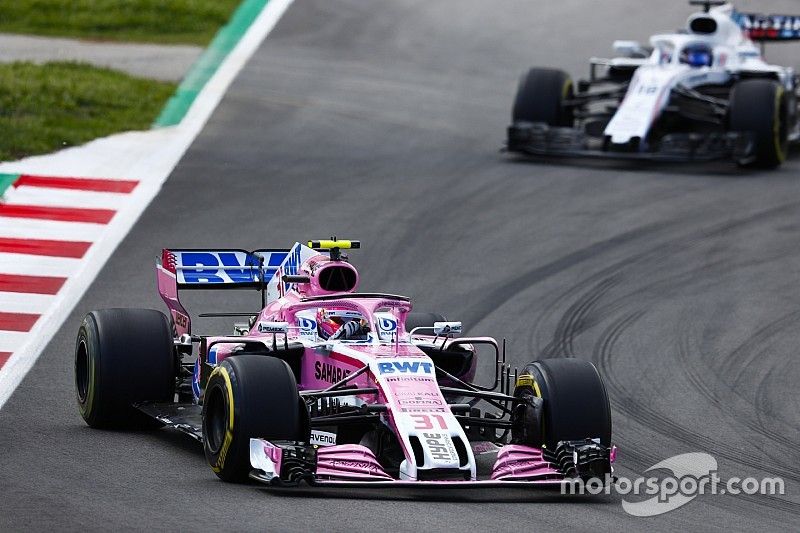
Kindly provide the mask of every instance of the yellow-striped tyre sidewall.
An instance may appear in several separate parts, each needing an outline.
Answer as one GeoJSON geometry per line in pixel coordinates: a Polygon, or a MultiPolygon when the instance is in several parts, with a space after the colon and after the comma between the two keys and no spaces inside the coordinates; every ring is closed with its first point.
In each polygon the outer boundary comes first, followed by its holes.
{"type": "Polygon", "coordinates": [[[217,458],[214,464],[211,464],[212,470],[216,473],[221,472],[224,468],[227,456],[234,438],[235,408],[233,389],[229,372],[225,366],[219,366],[214,369],[209,379],[209,384],[213,384],[215,377],[224,383],[223,388],[226,404],[227,421],[224,439],[221,448],[217,454],[217,458]]]}

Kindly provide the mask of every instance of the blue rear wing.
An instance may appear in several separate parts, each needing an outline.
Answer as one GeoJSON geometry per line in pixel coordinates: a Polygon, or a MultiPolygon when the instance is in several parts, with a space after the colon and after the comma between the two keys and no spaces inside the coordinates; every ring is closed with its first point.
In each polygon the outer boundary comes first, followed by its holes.
{"type": "Polygon", "coordinates": [[[742,29],[747,37],[753,41],[764,42],[775,42],[800,40],[800,15],[782,15],[733,12],[732,17],[734,20],[742,29]]]}
{"type": "Polygon", "coordinates": [[[290,252],[286,249],[263,249],[251,251],[236,249],[203,250],[197,249],[166,249],[162,251],[161,267],[174,275],[177,287],[181,289],[243,289],[248,288],[263,289],[277,271],[290,252]]]}
{"type": "MultiPolygon", "coordinates": [[[[180,289],[259,289],[261,294],[261,309],[266,305],[267,287],[289,255],[290,251],[283,249],[266,249],[251,251],[236,249],[203,250],[193,249],[164,249],[156,267],[159,294],[169,309],[172,320],[173,338],[178,339],[191,334],[192,328],[192,319],[180,301],[179,294],[180,289]]],[[[241,313],[212,313],[205,316],[239,316],[241,313]]],[[[258,313],[246,313],[246,317],[258,313]]]]}

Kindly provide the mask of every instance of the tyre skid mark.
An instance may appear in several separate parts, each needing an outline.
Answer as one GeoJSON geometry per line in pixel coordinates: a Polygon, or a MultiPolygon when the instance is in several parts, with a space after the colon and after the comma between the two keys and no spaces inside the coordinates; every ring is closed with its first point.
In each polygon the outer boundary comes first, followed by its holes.
{"type": "MultiPolygon", "coordinates": [[[[574,297],[599,280],[617,275],[634,269],[639,265],[649,261],[659,264],[676,256],[680,253],[697,247],[711,240],[761,221],[783,216],[797,210],[800,203],[790,202],[735,219],[728,220],[706,228],[696,229],[698,225],[702,226],[704,213],[699,218],[684,222],[692,229],[689,233],[671,237],[662,242],[657,242],[647,249],[625,257],[617,261],[575,284],[567,291],[561,294],[551,303],[543,308],[538,318],[534,320],[531,331],[533,341],[542,322],[556,310],[560,304],[574,297]]],[[[610,251],[614,248],[633,242],[642,237],[652,237],[677,224],[673,222],[662,224],[651,224],[590,246],[547,265],[536,269],[504,285],[504,287],[513,286],[520,293],[541,281],[589,259],[582,256],[586,250],[599,248],[600,252],[610,251]],[[522,279],[528,279],[531,283],[523,287],[517,287],[522,279]],[[557,264],[562,267],[554,271],[552,267],[557,264]],[[566,258],[578,259],[566,262],[566,258]]],[[[506,299],[491,298],[483,300],[486,305],[472,318],[471,323],[475,323],[483,319],[496,309],[506,299]]],[[[706,264],[682,275],[687,283],[700,282],[692,277],[692,273],[700,273],[712,266],[731,265],[728,261],[720,260],[710,264],[706,264]]],[[[541,350],[550,353],[558,345],[572,346],[571,340],[565,344],[557,338],[562,331],[541,350]]],[[[636,292],[642,293],[660,286],[658,282],[652,283],[636,292]]],[[[528,351],[537,352],[538,343],[528,342],[528,351]]],[[[488,292],[495,295],[504,293],[494,289],[488,292]]],[[[668,286],[670,282],[669,278],[660,282],[668,286]]]]}
{"type": "MultiPolygon", "coordinates": [[[[756,461],[743,461],[737,450],[726,447],[707,446],[709,439],[677,424],[662,415],[638,402],[626,392],[625,385],[617,379],[613,367],[613,349],[624,332],[644,315],[644,311],[633,311],[614,321],[601,335],[592,354],[592,359],[598,367],[610,392],[609,396],[614,409],[644,423],[644,425],[666,437],[677,440],[685,444],[696,445],[705,450],[712,450],[714,454],[730,460],[735,463],[745,464],[758,470],[763,470],[763,463],[756,461]]],[[[800,510],[795,503],[773,495],[756,495],[738,494],[735,502],[717,499],[711,500],[713,504],[725,508],[735,506],[738,501],[745,500],[754,505],[777,509],[794,514],[800,514],[800,510]]],[[[633,452],[626,449],[625,455],[638,461],[637,467],[642,470],[663,458],[651,453],[637,451],[633,452]]],[[[772,470],[772,476],[777,473],[788,479],[798,480],[797,474],[790,470],[779,472],[772,470]]]]}
{"type": "MultiPolygon", "coordinates": [[[[770,429],[766,425],[767,420],[775,421],[776,417],[784,426],[789,426],[792,422],[770,414],[775,412],[769,407],[771,403],[768,397],[769,392],[773,390],[772,385],[776,378],[780,373],[780,369],[773,367],[760,382],[756,389],[754,404],[759,432],[766,435],[776,435],[775,431],[770,429]]],[[[778,433],[779,441],[785,445],[784,452],[787,454],[788,460],[794,464],[800,464],[800,454],[797,449],[797,440],[786,437],[782,434],[778,433]]]]}
{"type": "Polygon", "coordinates": [[[760,352],[756,348],[763,346],[771,339],[790,327],[795,326],[800,320],[800,311],[794,311],[783,316],[759,329],[750,337],[733,351],[728,357],[726,361],[726,368],[736,371],[732,376],[733,386],[740,385],[745,372],[757,359],[760,352]]]}
{"type": "MultiPolygon", "coordinates": [[[[568,308],[555,327],[555,331],[543,351],[547,355],[575,355],[573,344],[575,335],[588,331],[599,322],[610,319],[644,294],[651,293],[658,296],[687,290],[694,285],[701,288],[703,284],[716,283],[721,272],[729,272],[758,265],[765,260],[776,260],[788,254],[782,251],[768,258],[761,257],[757,260],[742,261],[716,260],[662,279],[658,279],[614,299],[611,287],[623,285],[619,282],[626,272],[645,268],[649,262],[657,266],[670,259],[680,264],[680,254],[704,244],[710,240],[744,228],[754,223],[770,219],[796,210],[797,204],[791,203],[762,211],[740,219],[726,222],[660,243],[646,251],[623,259],[572,286],[570,290],[560,295],[535,319],[532,337],[546,316],[571,299],[577,299],[568,308]],[[563,347],[562,353],[553,347],[563,347]]],[[[624,330],[643,316],[643,311],[636,310],[615,321],[601,335],[593,355],[609,385],[611,401],[617,411],[664,436],[717,453],[724,458],[760,471],[766,467],[763,461],[752,459],[737,448],[718,441],[671,421],[664,415],[649,407],[636,403],[636,394],[630,394],[622,383],[618,382],[611,366],[611,348],[617,341],[624,330]]],[[[746,498],[754,503],[797,513],[795,504],[774,496],[755,496],[746,498]]],[[[770,464],[771,475],[780,475],[788,480],[800,481],[800,471],[794,468],[770,464]]],[[[626,448],[625,455],[643,467],[662,458],[638,452],[631,453],[626,448]]],[[[722,401],[705,391],[700,393],[714,405],[720,406],[722,401]]],[[[749,354],[744,363],[754,359],[757,355],[749,354]]],[[[689,376],[689,380],[696,383],[698,376],[689,376]]],[[[774,433],[767,432],[769,438],[775,437],[774,433]]],[[[751,429],[756,429],[755,424],[750,424],[751,429]]],[[[764,340],[760,336],[756,344],[764,340]]],[[[738,350],[740,358],[744,350],[738,350]]]]}
{"type": "MultiPolygon", "coordinates": [[[[618,380],[617,375],[611,366],[610,350],[619,338],[622,330],[627,328],[642,316],[641,312],[635,311],[632,318],[627,315],[620,321],[612,323],[611,330],[601,335],[599,343],[600,347],[593,355],[610,390],[610,397],[616,410],[625,414],[653,430],[667,437],[696,446],[704,450],[711,450],[718,455],[735,462],[740,463],[761,471],[764,466],[763,462],[743,454],[735,447],[706,436],[676,423],[657,411],[635,400],[636,396],[628,393],[624,384],[618,380]]],[[[800,482],[800,469],[774,465],[770,465],[772,473],[800,482]]]]}
{"type": "Polygon", "coordinates": [[[594,243],[582,249],[571,253],[544,265],[535,267],[511,280],[496,287],[481,290],[481,292],[491,294],[492,298],[481,298],[467,299],[480,303],[470,308],[465,309],[463,314],[464,320],[471,324],[477,324],[497,309],[499,305],[515,297],[532,286],[602,254],[650,236],[665,229],[670,224],[652,224],[620,234],[608,239],[594,243]]]}
{"type": "MultiPolygon", "coordinates": [[[[700,369],[691,356],[692,352],[701,353],[700,349],[692,350],[692,344],[686,331],[690,331],[690,325],[685,323],[685,328],[681,328],[678,334],[680,338],[678,354],[678,359],[681,364],[681,368],[693,388],[712,404],[719,409],[719,414],[729,419],[732,424],[743,425],[752,431],[786,447],[784,451],[788,454],[794,452],[797,444],[796,440],[765,427],[761,418],[764,413],[759,413],[758,402],[754,401],[742,393],[746,386],[739,380],[732,382],[724,379],[724,373],[710,365],[704,365],[700,369]],[[730,402],[725,402],[711,385],[713,383],[743,402],[755,409],[755,419],[749,417],[747,412],[736,410],[735,415],[729,411],[730,402]]],[[[786,315],[757,332],[757,337],[767,329],[771,329],[771,335],[762,338],[759,344],[765,344],[769,337],[776,335],[790,326],[793,322],[785,323],[786,315]],[[781,327],[774,329],[770,327],[778,323],[784,323],[781,327]]],[[[763,393],[764,384],[769,382],[766,376],[760,383],[756,397],[763,393]]],[[[790,313],[795,316],[795,320],[800,320],[800,313],[790,313]]],[[[775,370],[773,369],[767,373],[767,377],[775,370]]],[[[751,338],[742,345],[751,343],[751,338]]],[[[792,464],[799,464],[796,460],[792,464]]]]}
{"type": "Polygon", "coordinates": [[[542,350],[542,357],[554,357],[575,356],[573,342],[579,334],[595,325],[594,321],[589,319],[591,313],[603,296],[619,283],[621,275],[617,274],[603,280],[588,291],[571,306],[567,310],[557,324],[552,341],[542,350]]]}

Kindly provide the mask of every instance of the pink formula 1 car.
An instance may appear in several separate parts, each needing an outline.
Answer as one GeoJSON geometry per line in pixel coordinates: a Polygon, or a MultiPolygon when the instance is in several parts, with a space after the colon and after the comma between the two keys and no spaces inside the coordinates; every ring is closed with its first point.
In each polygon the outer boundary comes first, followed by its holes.
{"type": "Polygon", "coordinates": [[[115,427],[133,424],[168,425],[202,441],[208,462],[216,474],[226,482],[254,479],[273,485],[424,485],[428,486],[533,484],[556,485],[580,478],[609,479],[614,458],[609,401],[601,378],[592,363],[574,358],[535,360],[518,372],[505,363],[505,346],[490,337],[460,337],[461,325],[433,314],[413,313],[408,297],[356,292],[360,277],[341,250],[360,247],[357,241],[334,240],[295,244],[290,250],[164,250],[157,269],[159,291],[172,316],[145,309],[106,309],[87,314],[77,336],[75,363],[76,394],[81,415],[91,427],[115,427]],[[192,331],[191,319],[179,300],[179,291],[194,289],[242,289],[260,290],[262,306],[252,313],[214,313],[199,316],[241,316],[246,322],[234,325],[233,335],[199,336],[192,331]],[[480,357],[493,372],[483,380],[475,380],[480,357]]]}

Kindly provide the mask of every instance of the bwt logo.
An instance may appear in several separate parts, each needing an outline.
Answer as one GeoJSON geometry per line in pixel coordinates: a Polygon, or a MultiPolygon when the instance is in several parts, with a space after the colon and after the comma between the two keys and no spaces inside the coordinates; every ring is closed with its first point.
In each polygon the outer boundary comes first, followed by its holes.
{"type": "Polygon", "coordinates": [[[379,325],[380,329],[384,332],[394,332],[397,328],[397,321],[389,318],[380,318],[379,325]]]}
{"type": "Polygon", "coordinates": [[[304,331],[315,330],[317,329],[317,325],[316,321],[309,318],[304,318],[300,317],[298,321],[299,328],[304,331]]]}
{"type": "MultiPolygon", "coordinates": [[[[179,280],[183,283],[191,284],[222,283],[250,283],[259,281],[259,265],[260,261],[258,255],[241,252],[182,252],[177,254],[178,264],[182,267],[195,267],[197,268],[179,270],[179,280]]],[[[264,260],[264,277],[266,281],[270,279],[286,256],[286,252],[263,252],[264,260]]]]}
{"type": "Polygon", "coordinates": [[[412,374],[423,373],[428,374],[432,373],[433,364],[429,362],[394,361],[392,362],[384,362],[378,363],[378,367],[380,374],[407,373],[414,373],[412,374]]]}

